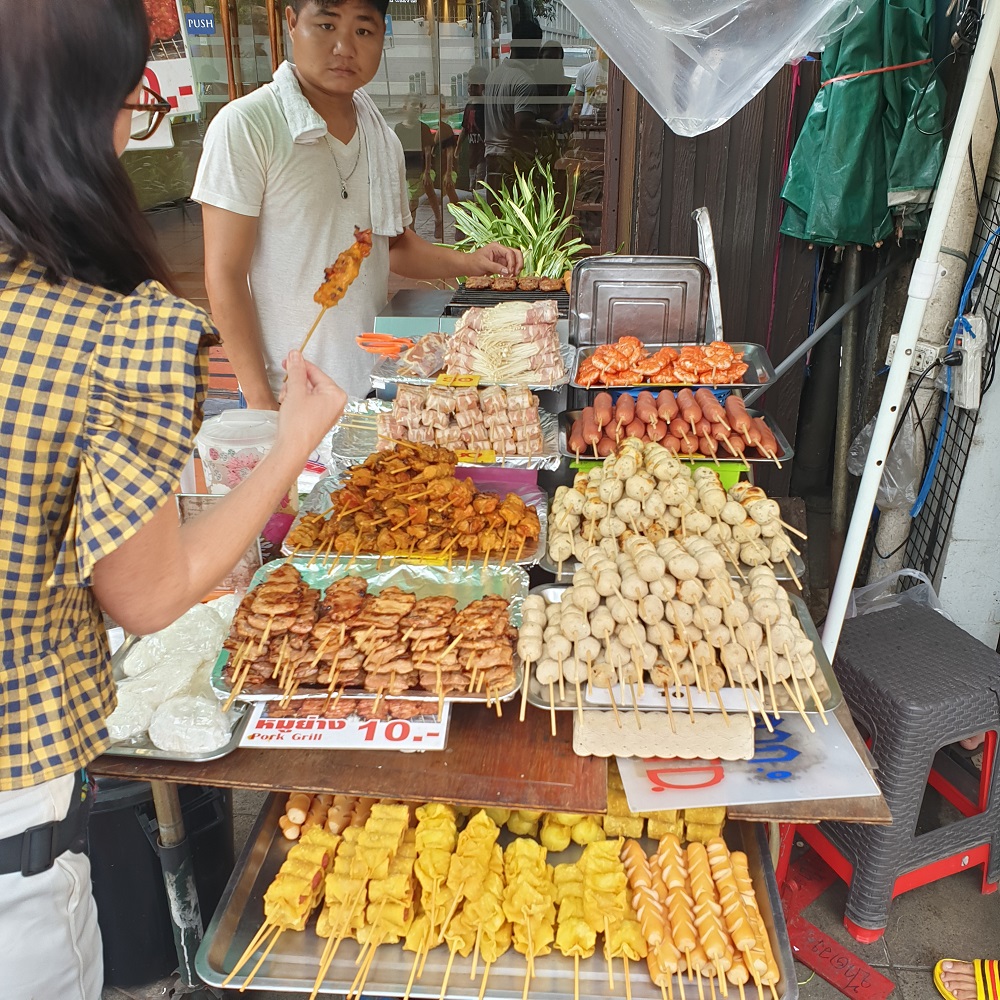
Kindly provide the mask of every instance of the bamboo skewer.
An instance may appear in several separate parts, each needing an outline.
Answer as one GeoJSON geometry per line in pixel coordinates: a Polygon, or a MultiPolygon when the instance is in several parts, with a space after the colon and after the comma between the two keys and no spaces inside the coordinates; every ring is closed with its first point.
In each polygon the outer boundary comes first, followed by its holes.
{"type": "Polygon", "coordinates": [[[237,975],[263,940],[273,934],[277,925],[265,919],[230,972],[221,984],[224,989],[237,975]]]}
{"type": "Polygon", "coordinates": [[[281,936],[284,930],[283,926],[278,926],[273,936],[265,948],[257,962],[239,988],[239,992],[245,992],[262,965],[281,936]]]}
{"type": "MultiPolygon", "coordinates": [[[[308,345],[315,331],[330,307],[326,305],[322,306],[318,315],[305,336],[299,348],[299,352],[303,353],[308,345]]],[[[287,373],[285,377],[287,381],[287,373]]]]}

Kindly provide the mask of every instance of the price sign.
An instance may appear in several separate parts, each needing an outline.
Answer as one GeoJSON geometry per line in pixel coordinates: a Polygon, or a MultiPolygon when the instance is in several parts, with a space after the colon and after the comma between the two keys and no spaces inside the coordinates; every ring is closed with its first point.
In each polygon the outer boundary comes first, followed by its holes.
{"type": "Polygon", "coordinates": [[[437,703],[427,702],[428,715],[405,720],[361,719],[356,716],[334,719],[317,716],[289,717],[273,717],[268,713],[273,703],[259,703],[255,705],[241,741],[241,746],[258,748],[335,749],[363,749],[416,751],[445,749],[450,718],[450,705],[445,703],[440,721],[436,716],[437,703]]]}
{"type": "Polygon", "coordinates": [[[488,464],[495,464],[496,460],[496,452],[490,449],[477,451],[460,449],[455,451],[458,462],[463,463],[488,464]]]}
{"type": "Polygon", "coordinates": [[[454,375],[442,373],[438,375],[435,381],[435,385],[446,387],[459,388],[473,388],[478,387],[480,380],[480,376],[471,374],[454,374],[454,375]]]}

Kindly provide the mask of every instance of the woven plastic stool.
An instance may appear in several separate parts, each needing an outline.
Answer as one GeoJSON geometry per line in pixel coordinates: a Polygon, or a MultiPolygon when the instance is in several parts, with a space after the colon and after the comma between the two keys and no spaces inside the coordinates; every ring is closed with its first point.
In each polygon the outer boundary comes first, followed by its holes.
{"type": "Polygon", "coordinates": [[[891,900],[902,892],[980,864],[984,866],[983,893],[995,891],[1000,874],[1000,816],[1000,770],[995,766],[998,729],[1000,725],[1000,656],[936,612],[918,607],[900,607],[846,621],[835,659],[835,670],[854,719],[868,731],[878,768],[876,775],[894,820],[890,827],[828,822],[815,827],[798,826],[797,832],[849,886],[844,924],[857,940],[867,943],[877,940],[886,928],[891,900]],[[978,793],[974,802],[932,771],[935,756],[942,747],[981,732],[988,732],[978,793]],[[942,828],[916,835],[918,816],[928,782],[937,788],[965,814],[965,818],[942,828]]]}

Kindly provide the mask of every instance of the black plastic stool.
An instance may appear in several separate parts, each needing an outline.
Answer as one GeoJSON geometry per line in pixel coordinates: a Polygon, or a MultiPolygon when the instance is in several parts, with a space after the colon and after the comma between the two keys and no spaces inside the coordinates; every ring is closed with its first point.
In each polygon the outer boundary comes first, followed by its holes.
{"type": "Polygon", "coordinates": [[[876,775],[894,820],[888,827],[826,822],[816,828],[798,827],[798,832],[849,885],[844,923],[857,940],[876,941],[886,929],[891,898],[904,891],[979,864],[984,865],[983,893],[995,891],[1000,874],[1000,827],[1000,771],[995,766],[997,735],[1000,725],[1000,656],[935,611],[917,607],[899,607],[846,621],[833,665],[854,719],[871,734],[871,751],[878,765],[876,775]],[[915,828],[936,753],[944,746],[984,731],[989,733],[984,752],[980,800],[963,819],[942,828],[918,835],[915,828]]]}

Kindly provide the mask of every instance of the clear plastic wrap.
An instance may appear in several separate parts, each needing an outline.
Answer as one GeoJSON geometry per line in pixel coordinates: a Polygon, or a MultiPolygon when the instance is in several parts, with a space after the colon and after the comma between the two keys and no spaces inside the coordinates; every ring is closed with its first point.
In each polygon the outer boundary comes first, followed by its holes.
{"type": "Polygon", "coordinates": [[[617,0],[566,0],[566,5],[676,134],[694,137],[722,125],[758,94],[785,64],[823,47],[826,39],[872,5],[875,0],[617,0]]]}
{"type": "MultiPolygon", "coordinates": [[[[887,457],[877,495],[877,506],[881,510],[909,508],[916,502],[922,471],[915,458],[916,432],[912,412],[907,412],[902,419],[902,425],[887,457]]],[[[873,417],[866,425],[851,444],[848,455],[848,471],[859,478],[863,473],[877,417],[873,417]]]]}
{"type": "Polygon", "coordinates": [[[149,739],[161,750],[180,753],[209,753],[225,745],[230,739],[232,720],[221,711],[219,703],[216,699],[202,696],[183,696],[167,700],[154,711],[148,726],[149,739]]]}
{"type": "Polygon", "coordinates": [[[886,610],[899,606],[920,606],[927,607],[949,618],[942,606],[931,581],[924,573],[914,569],[905,568],[864,587],[853,589],[845,618],[852,618],[886,610]],[[904,579],[915,581],[912,585],[903,590],[898,590],[899,584],[904,579]]]}

